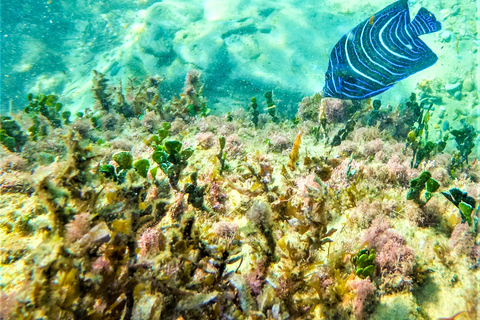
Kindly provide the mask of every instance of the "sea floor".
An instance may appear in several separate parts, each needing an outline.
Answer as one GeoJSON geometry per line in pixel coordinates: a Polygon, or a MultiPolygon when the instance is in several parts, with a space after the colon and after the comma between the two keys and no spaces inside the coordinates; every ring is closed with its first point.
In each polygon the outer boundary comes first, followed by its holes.
{"type": "MultiPolygon", "coordinates": [[[[54,97],[32,96],[27,111],[2,121],[2,125],[18,123],[16,142],[25,144],[10,151],[4,143],[1,150],[0,225],[1,256],[0,277],[2,319],[451,319],[479,319],[480,249],[478,231],[478,210],[475,204],[468,221],[442,191],[452,197],[456,187],[478,203],[480,170],[476,155],[471,153],[468,163],[453,163],[455,146],[429,155],[412,168],[412,134],[408,130],[408,110],[419,106],[413,98],[380,116],[374,113],[373,102],[351,103],[318,95],[302,99],[296,119],[285,119],[266,108],[275,98],[258,97],[246,108],[222,115],[210,115],[202,92],[203,78],[194,70],[186,76],[184,92],[172,100],[160,99],[162,78],[152,76],[126,92],[108,90],[107,79],[98,72],[94,79],[95,108],[67,118],[54,97]],[[20,133],[30,130],[29,138],[23,142],[20,133]],[[51,110],[49,119],[41,110],[51,110]],[[267,112],[258,113],[260,104],[267,112]]],[[[420,141],[425,137],[417,132],[413,140],[420,141]]]]}
{"type": "Polygon", "coordinates": [[[444,29],[421,38],[440,57],[435,65],[404,80],[376,98],[354,102],[322,97],[321,92],[331,49],[341,36],[386,5],[384,1],[250,1],[119,0],[99,3],[48,1],[46,5],[4,6],[7,13],[2,23],[2,94],[0,139],[0,319],[425,319],[480,319],[480,244],[478,215],[480,197],[479,130],[480,126],[478,1],[409,1],[412,17],[422,6],[434,13],[444,29]]]}

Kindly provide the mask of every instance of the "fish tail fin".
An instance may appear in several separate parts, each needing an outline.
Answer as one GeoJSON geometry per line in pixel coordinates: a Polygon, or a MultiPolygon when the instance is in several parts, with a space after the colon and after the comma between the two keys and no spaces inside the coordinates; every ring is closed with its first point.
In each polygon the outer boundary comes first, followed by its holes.
{"type": "Polygon", "coordinates": [[[436,20],[435,16],[430,12],[426,9],[422,7],[408,27],[411,32],[418,36],[425,34],[432,33],[441,30],[442,26],[440,22],[436,20]]]}

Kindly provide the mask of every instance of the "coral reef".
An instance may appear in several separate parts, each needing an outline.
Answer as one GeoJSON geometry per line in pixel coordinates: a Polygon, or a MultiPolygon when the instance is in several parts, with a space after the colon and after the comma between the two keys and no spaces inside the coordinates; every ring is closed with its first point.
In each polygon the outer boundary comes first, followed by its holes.
{"type": "MultiPolygon", "coordinates": [[[[222,115],[211,114],[199,71],[188,72],[181,95],[170,99],[162,89],[163,77],[148,76],[143,80],[133,78],[125,85],[110,86],[106,76],[95,71],[92,91],[96,102],[93,110],[86,109],[73,115],[61,116],[65,108],[54,95],[28,96],[28,110],[5,119],[15,131],[1,131],[6,142],[1,146],[0,187],[0,259],[1,319],[200,319],[386,319],[398,312],[398,318],[436,318],[462,311],[472,319],[478,316],[475,281],[479,271],[480,247],[478,237],[478,160],[473,152],[460,153],[453,161],[456,145],[422,158],[417,167],[410,165],[415,151],[405,141],[420,117],[427,123],[418,103],[409,98],[402,114],[383,107],[381,103],[322,100],[320,93],[302,100],[297,118],[287,119],[277,110],[272,91],[265,93],[267,108],[263,114],[253,98],[249,109],[222,115]],[[439,308],[451,299],[459,310],[439,308]],[[389,121],[397,116],[411,127],[389,121]]],[[[456,143],[468,149],[468,137],[456,143]]]]}

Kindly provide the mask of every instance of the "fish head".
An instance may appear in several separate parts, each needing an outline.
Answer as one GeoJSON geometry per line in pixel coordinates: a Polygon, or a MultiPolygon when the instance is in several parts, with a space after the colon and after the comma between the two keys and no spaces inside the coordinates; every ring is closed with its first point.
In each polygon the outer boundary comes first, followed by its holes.
{"type": "Polygon", "coordinates": [[[343,64],[338,64],[334,65],[330,63],[325,76],[325,85],[323,91],[325,96],[330,97],[344,98],[343,93],[342,93],[345,83],[355,83],[355,79],[353,71],[347,65],[343,64]]]}

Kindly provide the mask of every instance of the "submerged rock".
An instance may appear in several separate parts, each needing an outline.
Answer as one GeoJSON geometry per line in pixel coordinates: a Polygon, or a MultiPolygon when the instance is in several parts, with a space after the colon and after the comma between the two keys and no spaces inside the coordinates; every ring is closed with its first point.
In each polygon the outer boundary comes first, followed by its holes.
{"type": "Polygon", "coordinates": [[[450,95],[454,95],[457,91],[461,90],[462,86],[462,83],[460,82],[455,82],[457,83],[450,84],[450,83],[445,85],[445,89],[450,95]]]}
{"type": "Polygon", "coordinates": [[[467,77],[463,82],[462,88],[467,92],[470,92],[474,90],[475,86],[473,81],[471,77],[467,77]]]}

